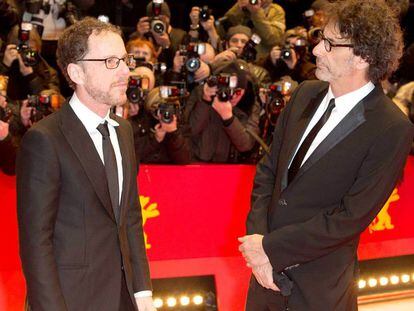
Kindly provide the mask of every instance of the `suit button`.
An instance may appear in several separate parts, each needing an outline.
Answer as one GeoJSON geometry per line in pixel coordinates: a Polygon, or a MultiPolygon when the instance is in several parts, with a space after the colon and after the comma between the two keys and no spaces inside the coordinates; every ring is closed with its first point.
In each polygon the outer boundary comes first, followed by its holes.
{"type": "Polygon", "coordinates": [[[121,267],[121,270],[124,270],[123,264],[121,267]]]}
{"type": "Polygon", "coordinates": [[[288,204],[286,200],[284,199],[279,199],[278,203],[279,203],[280,206],[287,206],[288,204]]]}

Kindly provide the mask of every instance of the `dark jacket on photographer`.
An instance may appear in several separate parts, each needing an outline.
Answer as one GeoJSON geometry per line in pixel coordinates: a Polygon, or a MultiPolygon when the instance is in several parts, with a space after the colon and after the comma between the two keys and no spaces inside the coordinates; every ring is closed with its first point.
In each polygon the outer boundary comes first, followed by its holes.
{"type": "Polygon", "coordinates": [[[158,122],[151,114],[143,109],[140,109],[138,114],[128,119],[133,129],[135,150],[137,161],[137,163],[189,164],[191,160],[190,146],[189,139],[190,134],[187,126],[183,125],[179,125],[177,130],[171,133],[167,133],[163,141],[159,142],[155,139],[154,127],[158,122]]]}
{"type": "Polygon", "coordinates": [[[59,81],[56,70],[49,66],[45,60],[39,55],[39,63],[33,66],[33,73],[26,76],[22,75],[19,68],[19,64],[17,60],[14,61],[10,67],[8,67],[0,61],[0,75],[7,75],[9,78],[7,93],[8,97],[13,100],[22,100],[27,98],[27,95],[39,95],[42,90],[53,90],[59,93],[59,81]]]}
{"type": "Polygon", "coordinates": [[[192,151],[194,160],[197,161],[226,163],[238,163],[243,162],[241,153],[250,151],[255,145],[256,141],[246,130],[258,134],[259,130],[259,115],[260,107],[258,101],[252,98],[247,99],[245,94],[237,106],[233,107],[233,117],[229,122],[223,121],[218,113],[212,108],[210,103],[203,100],[203,84],[194,89],[187,104],[185,114],[189,121],[191,127],[192,139],[192,151]]]}
{"type": "MultiPolygon", "coordinates": [[[[257,59],[264,57],[269,53],[272,47],[282,42],[284,33],[286,28],[285,23],[285,10],[279,5],[274,3],[270,0],[262,0],[270,3],[263,6],[257,13],[253,14],[246,10],[242,10],[237,3],[224,14],[228,17],[230,25],[236,25],[240,24],[252,28],[252,32],[260,36],[261,42],[257,47],[258,54],[257,59]]],[[[219,28],[220,36],[224,38],[224,30],[219,28]]]]}

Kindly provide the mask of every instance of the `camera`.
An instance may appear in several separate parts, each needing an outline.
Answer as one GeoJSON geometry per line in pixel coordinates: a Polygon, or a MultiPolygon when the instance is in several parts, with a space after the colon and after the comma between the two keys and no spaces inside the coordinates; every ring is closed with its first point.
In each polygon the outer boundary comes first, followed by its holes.
{"type": "Polygon", "coordinates": [[[200,67],[201,66],[200,55],[203,55],[205,52],[205,44],[203,43],[190,43],[186,46],[184,45],[180,46],[179,55],[185,57],[185,66],[184,64],[185,71],[192,73],[196,72],[200,67]]]}
{"type": "Polygon", "coordinates": [[[132,70],[138,67],[146,67],[153,71],[155,73],[160,73],[162,74],[166,72],[167,68],[167,67],[166,63],[162,62],[158,63],[153,63],[155,64],[146,61],[144,57],[135,57],[131,54],[128,54],[128,59],[129,57],[128,63],[130,64],[129,69],[132,70]]]}
{"type": "Polygon", "coordinates": [[[288,45],[285,45],[281,50],[281,58],[284,60],[290,60],[292,57],[291,47],[288,43],[288,45]]]}
{"type": "Polygon", "coordinates": [[[253,34],[250,39],[245,45],[242,51],[240,58],[244,59],[247,62],[251,62],[255,60],[256,59],[257,51],[255,47],[261,42],[261,39],[257,34],[253,34]]]}
{"type": "Polygon", "coordinates": [[[211,9],[206,5],[200,9],[199,17],[200,21],[205,22],[209,20],[211,15],[211,9]]]}
{"type": "Polygon", "coordinates": [[[30,38],[30,32],[32,29],[32,25],[29,23],[22,23],[20,28],[19,30],[17,50],[20,54],[22,57],[23,63],[27,66],[33,66],[39,63],[39,57],[38,52],[30,48],[29,44],[30,38]]]}
{"type": "Polygon", "coordinates": [[[146,97],[148,93],[149,85],[149,78],[146,76],[130,76],[129,78],[127,91],[126,92],[127,98],[129,102],[143,106],[146,97]]]}
{"type": "Polygon", "coordinates": [[[52,96],[48,95],[29,95],[28,98],[28,107],[32,107],[35,109],[32,109],[30,119],[33,123],[37,122],[46,116],[52,113],[53,112],[52,105],[52,96]]]}
{"type": "Polygon", "coordinates": [[[216,95],[220,102],[230,101],[233,97],[238,84],[238,80],[237,75],[233,74],[221,73],[219,74],[210,76],[206,82],[209,87],[213,87],[217,86],[217,91],[216,95]]]}
{"type": "Polygon", "coordinates": [[[0,120],[4,122],[8,122],[12,116],[13,114],[12,109],[8,106],[10,105],[6,105],[6,107],[0,107],[0,120]]]}
{"type": "Polygon", "coordinates": [[[290,94],[292,90],[292,84],[288,81],[280,81],[269,85],[265,88],[264,92],[267,96],[266,97],[266,101],[262,104],[264,107],[265,114],[271,125],[275,125],[278,117],[281,112],[285,106],[286,103],[284,97],[285,96],[290,94]]]}
{"type": "Polygon", "coordinates": [[[150,29],[154,32],[158,34],[163,34],[166,30],[166,24],[161,20],[159,16],[161,13],[161,7],[164,1],[162,0],[153,0],[152,3],[152,16],[153,16],[149,21],[150,25],[150,29]]]}

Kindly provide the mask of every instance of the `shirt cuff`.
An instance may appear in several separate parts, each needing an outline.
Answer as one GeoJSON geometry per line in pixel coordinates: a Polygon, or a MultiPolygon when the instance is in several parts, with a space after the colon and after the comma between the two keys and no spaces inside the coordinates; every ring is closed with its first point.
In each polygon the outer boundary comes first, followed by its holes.
{"type": "Polygon", "coordinates": [[[145,291],[141,291],[134,293],[134,297],[136,298],[151,297],[152,297],[152,291],[148,290],[143,290],[145,291]]]}

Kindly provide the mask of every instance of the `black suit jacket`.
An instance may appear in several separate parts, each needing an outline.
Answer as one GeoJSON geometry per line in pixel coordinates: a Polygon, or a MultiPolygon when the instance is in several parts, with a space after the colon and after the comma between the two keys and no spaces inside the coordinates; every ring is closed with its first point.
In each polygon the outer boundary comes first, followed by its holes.
{"type": "Polygon", "coordinates": [[[119,309],[122,271],[124,271],[131,299],[134,304],[133,292],[151,289],[148,266],[143,236],[141,211],[138,198],[136,179],[137,171],[136,167],[132,131],[128,122],[111,114],[120,125],[116,129],[122,156],[124,180],[121,202],[121,215],[119,225],[115,221],[103,164],[87,131],[68,103],[61,110],[39,122],[28,131],[23,139],[17,161],[17,194],[20,252],[23,269],[27,285],[28,300],[33,310],[49,310],[53,311],[68,310],[78,311],[82,310],[111,311],[119,309]]]}
{"type": "Polygon", "coordinates": [[[280,117],[275,130],[270,154],[258,164],[252,196],[252,205],[247,222],[248,234],[258,233],[264,235],[263,246],[275,272],[284,271],[293,280],[293,291],[288,303],[293,310],[339,310],[348,311],[357,309],[355,279],[357,275],[357,248],[360,234],[371,222],[387,200],[401,175],[413,137],[413,127],[405,116],[383,93],[379,85],[354,107],[351,111],[315,150],[301,168],[293,181],[288,185],[288,166],[307,126],[328,89],[328,83],[317,81],[309,81],[301,84],[280,117]]]}

